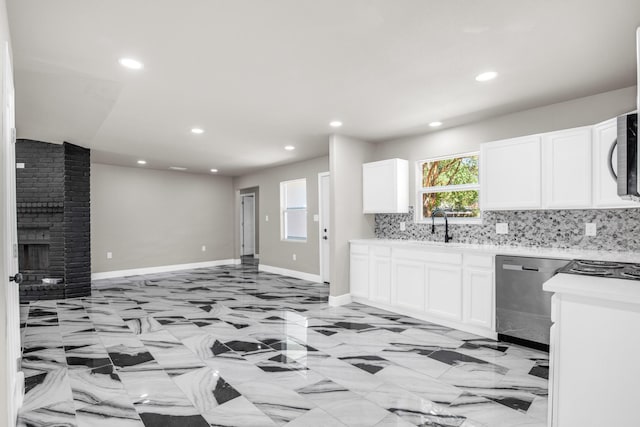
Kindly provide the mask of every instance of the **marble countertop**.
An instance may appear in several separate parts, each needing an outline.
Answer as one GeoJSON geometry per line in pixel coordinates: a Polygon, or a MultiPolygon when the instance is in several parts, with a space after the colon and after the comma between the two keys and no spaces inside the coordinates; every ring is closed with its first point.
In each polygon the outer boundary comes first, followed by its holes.
{"type": "Polygon", "coordinates": [[[376,239],[352,239],[350,243],[399,247],[407,247],[420,248],[430,250],[463,252],[476,252],[497,255],[506,255],[530,257],[538,257],[564,259],[583,259],[624,262],[640,263],[640,252],[622,252],[599,250],[592,250],[570,249],[538,247],[496,245],[484,244],[471,244],[455,242],[449,243],[428,241],[408,240],[376,239]]]}
{"type": "Polygon", "coordinates": [[[596,277],[572,274],[567,274],[559,273],[544,283],[543,288],[546,291],[563,294],[568,294],[597,299],[605,301],[618,302],[640,305],[640,281],[624,279],[596,277]]]}

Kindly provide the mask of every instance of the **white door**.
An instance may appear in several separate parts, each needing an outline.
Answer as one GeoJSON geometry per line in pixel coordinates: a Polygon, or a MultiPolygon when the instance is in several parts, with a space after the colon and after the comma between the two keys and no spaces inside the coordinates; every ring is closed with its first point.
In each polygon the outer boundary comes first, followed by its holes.
{"type": "Polygon", "coordinates": [[[454,320],[462,320],[462,269],[458,266],[439,264],[430,264],[427,268],[426,285],[427,291],[425,304],[427,311],[437,316],[454,320]]]}
{"type": "Polygon", "coordinates": [[[19,319],[19,296],[18,285],[8,277],[18,274],[16,211],[15,186],[15,135],[14,96],[12,70],[8,43],[4,45],[2,57],[3,65],[3,81],[2,150],[3,164],[2,183],[4,199],[4,205],[2,215],[2,248],[4,255],[2,261],[2,278],[0,282],[4,288],[4,292],[0,292],[0,308],[4,313],[0,318],[0,331],[6,331],[5,344],[1,358],[4,362],[0,367],[0,382],[6,384],[7,395],[6,402],[6,411],[4,415],[9,426],[15,425],[17,411],[21,404],[23,391],[23,375],[18,373],[18,360],[21,354],[19,319]]]}
{"type": "Polygon", "coordinates": [[[241,195],[242,212],[241,225],[242,234],[241,249],[241,255],[255,255],[255,194],[251,193],[252,194],[245,194],[241,195]]]}
{"type": "Polygon", "coordinates": [[[319,208],[320,216],[319,220],[320,240],[320,268],[321,280],[326,283],[329,283],[330,279],[330,245],[329,241],[330,219],[330,175],[327,171],[318,175],[319,181],[319,208]]]}

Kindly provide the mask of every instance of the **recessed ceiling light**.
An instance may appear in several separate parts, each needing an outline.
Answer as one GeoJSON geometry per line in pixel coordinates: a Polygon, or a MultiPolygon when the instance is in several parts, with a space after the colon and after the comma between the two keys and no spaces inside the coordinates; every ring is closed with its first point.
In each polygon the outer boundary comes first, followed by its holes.
{"type": "Polygon", "coordinates": [[[170,166],[169,169],[173,170],[182,171],[186,171],[187,169],[188,168],[182,167],[170,166]]]}
{"type": "Polygon", "coordinates": [[[137,163],[141,165],[145,165],[147,162],[144,160],[138,160],[137,163]]]}
{"type": "Polygon", "coordinates": [[[209,170],[213,173],[217,173],[218,171],[219,170],[214,168],[209,170]]]}
{"type": "Polygon", "coordinates": [[[127,68],[135,70],[139,70],[143,68],[143,63],[137,60],[130,58],[120,58],[119,61],[120,65],[127,68]]]}
{"type": "Polygon", "coordinates": [[[295,147],[291,145],[288,145],[284,147],[285,150],[290,151],[295,150],[295,147]]]}
{"type": "Polygon", "coordinates": [[[204,130],[200,128],[192,128],[191,131],[192,133],[197,134],[203,134],[204,132],[204,130]]]}
{"type": "Polygon", "coordinates": [[[438,127],[442,125],[443,123],[439,121],[436,121],[429,123],[429,126],[432,127],[438,127]]]}
{"type": "Polygon", "coordinates": [[[475,79],[476,81],[483,82],[495,79],[497,77],[498,73],[494,71],[487,71],[489,72],[484,72],[476,76],[475,79]]]}
{"type": "Polygon", "coordinates": [[[329,125],[334,128],[338,128],[342,126],[344,124],[340,121],[335,120],[330,122],[329,125]]]}

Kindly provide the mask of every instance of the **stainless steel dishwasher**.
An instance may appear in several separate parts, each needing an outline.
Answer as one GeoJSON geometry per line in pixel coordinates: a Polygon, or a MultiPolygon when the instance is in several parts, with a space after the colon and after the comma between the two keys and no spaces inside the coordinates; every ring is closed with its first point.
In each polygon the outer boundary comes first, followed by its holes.
{"type": "Polygon", "coordinates": [[[551,294],[542,290],[543,283],[554,275],[561,268],[568,264],[570,260],[552,259],[496,255],[496,326],[499,339],[524,345],[535,348],[548,350],[551,321],[551,294]]]}

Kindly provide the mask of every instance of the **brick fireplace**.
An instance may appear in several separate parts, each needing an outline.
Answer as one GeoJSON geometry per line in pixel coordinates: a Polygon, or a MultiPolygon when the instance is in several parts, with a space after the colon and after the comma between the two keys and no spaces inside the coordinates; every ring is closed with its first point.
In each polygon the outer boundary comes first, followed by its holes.
{"type": "Polygon", "coordinates": [[[16,172],[16,190],[19,264],[24,280],[20,287],[20,301],[67,298],[91,295],[90,220],[90,150],[68,143],[62,145],[30,140],[19,139],[16,144],[16,161],[19,166],[16,172]],[[60,283],[43,283],[43,279],[59,279],[60,283]]]}

